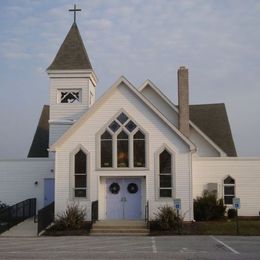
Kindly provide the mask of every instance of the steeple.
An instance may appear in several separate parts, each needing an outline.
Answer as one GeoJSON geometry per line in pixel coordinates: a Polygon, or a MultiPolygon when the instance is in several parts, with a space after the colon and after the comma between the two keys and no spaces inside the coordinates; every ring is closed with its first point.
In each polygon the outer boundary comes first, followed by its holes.
{"type": "Polygon", "coordinates": [[[74,22],[71,27],[68,33],[57,54],[50,66],[49,66],[47,70],[82,70],[80,69],[89,70],[93,70],[86,50],[79,31],[76,22],[74,22]]]}
{"type": "Polygon", "coordinates": [[[68,10],[74,12],[74,21],[57,54],[50,66],[48,67],[47,72],[50,79],[50,97],[49,136],[49,145],[53,144],[56,140],[94,104],[95,100],[95,88],[97,84],[97,78],[92,67],[79,31],[76,22],[76,12],[81,10],[74,5],[74,9],[68,10]]]}

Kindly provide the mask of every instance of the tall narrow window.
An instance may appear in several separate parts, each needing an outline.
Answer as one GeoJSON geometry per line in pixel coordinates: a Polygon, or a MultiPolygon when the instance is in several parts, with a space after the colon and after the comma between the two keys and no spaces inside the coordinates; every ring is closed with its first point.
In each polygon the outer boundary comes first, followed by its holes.
{"type": "Polygon", "coordinates": [[[128,135],[123,131],[122,131],[118,134],[117,139],[117,166],[120,167],[129,167],[129,148],[128,135]]]}
{"type": "Polygon", "coordinates": [[[160,197],[172,197],[172,157],[170,153],[166,150],[164,150],[159,156],[159,186],[160,184],[159,191],[160,197]]]}
{"type": "Polygon", "coordinates": [[[112,167],[112,135],[107,131],[105,131],[101,136],[101,167],[112,167]]]}
{"type": "Polygon", "coordinates": [[[136,132],[133,138],[133,142],[134,156],[134,167],[145,167],[145,136],[140,130],[136,132]]]}
{"type": "Polygon", "coordinates": [[[235,180],[229,176],[224,180],[224,204],[231,204],[233,203],[233,199],[235,196],[235,180]]]}
{"type": "Polygon", "coordinates": [[[75,183],[75,197],[86,197],[87,183],[87,157],[85,153],[81,150],[75,155],[74,160],[74,165],[75,183]]]}

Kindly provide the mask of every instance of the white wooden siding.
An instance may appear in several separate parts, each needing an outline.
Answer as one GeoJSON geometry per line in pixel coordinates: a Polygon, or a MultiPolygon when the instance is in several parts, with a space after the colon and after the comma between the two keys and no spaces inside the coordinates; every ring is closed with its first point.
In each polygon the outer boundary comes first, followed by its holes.
{"type": "Polygon", "coordinates": [[[223,180],[229,175],[235,179],[235,195],[240,198],[241,202],[241,208],[239,211],[239,215],[244,216],[258,216],[260,209],[260,158],[256,159],[244,158],[199,158],[193,157],[193,194],[194,198],[201,195],[203,191],[207,188],[207,183],[217,183],[218,187],[218,197],[221,198],[223,197],[223,180]]]}
{"type": "Polygon", "coordinates": [[[75,119],[77,119],[88,109],[89,105],[89,79],[87,78],[51,78],[50,91],[50,120],[75,119]],[[58,104],[57,101],[57,90],[60,89],[73,89],[73,88],[82,90],[82,103],[80,104],[58,104]]]}
{"type": "MultiPolygon", "coordinates": [[[[151,87],[147,86],[141,92],[165,117],[174,125],[178,128],[178,114],[169,104],[165,102],[163,98],[154,91],[151,87]]],[[[197,154],[200,156],[204,156],[209,157],[219,156],[219,152],[200,134],[190,126],[190,140],[196,145],[197,149],[197,154]]]]}
{"type": "Polygon", "coordinates": [[[65,143],[59,147],[56,153],[56,189],[55,193],[56,209],[56,214],[65,209],[67,204],[77,200],[81,205],[85,205],[89,214],[88,218],[90,218],[90,208],[91,202],[101,198],[98,195],[100,187],[99,184],[100,177],[113,176],[141,176],[145,177],[146,185],[146,198],[150,203],[150,218],[154,217],[154,213],[160,205],[167,203],[172,204],[172,200],[159,200],[155,197],[158,190],[155,182],[158,174],[155,170],[154,154],[163,144],[167,144],[176,154],[176,181],[177,179],[176,187],[180,183],[180,189],[176,188],[176,194],[182,199],[183,205],[183,213],[190,212],[185,215],[185,220],[191,220],[190,205],[192,201],[192,197],[187,190],[190,186],[191,171],[189,165],[190,152],[187,144],[176,134],[134,94],[122,84],[110,96],[87,120],[73,135],[69,137],[65,143]],[[147,169],[137,170],[138,169],[128,170],[104,170],[96,168],[96,151],[97,147],[96,140],[96,133],[107,124],[110,119],[119,112],[122,108],[148,133],[149,151],[149,158],[147,164],[147,169]],[[90,158],[90,181],[89,185],[90,191],[90,195],[88,199],[71,199],[68,191],[73,189],[70,184],[69,177],[71,175],[69,162],[71,152],[80,144],[88,150],[90,158]]]}
{"type": "Polygon", "coordinates": [[[21,201],[31,198],[37,198],[37,209],[43,208],[44,202],[44,178],[53,178],[54,176],[53,172],[54,166],[53,160],[47,159],[25,159],[21,160],[0,160],[0,201],[12,205],[21,201]],[[37,180],[38,184],[34,185],[37,180]]]}
{"type": "Polygon", "coordinates": [[[192,129],[194,128],[190,126],[190,140],[196,145],[197,149],[197,155],[201,157],[218,157],[220,156],[219,152],[202,137],[202,136],[198,134],[196,130],[192,129]]]}
{"type": "Polygon", "coordinates": [[[49,147],[59,139],[71,126],[72,125],[66,124],[61,124],[55,123],[51,123],[49,126],[49,147]]]}

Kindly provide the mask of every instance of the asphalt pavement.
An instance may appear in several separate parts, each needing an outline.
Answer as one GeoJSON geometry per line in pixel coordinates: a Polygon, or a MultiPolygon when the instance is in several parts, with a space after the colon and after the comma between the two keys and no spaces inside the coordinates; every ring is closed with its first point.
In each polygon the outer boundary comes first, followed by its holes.
{"type": "Polygon", "coordinates": [[[96,237],[88,236],[66,237],[6,237],[2,236],[0,239],[0,259],[197,259],[226,259],[230,260],[235,259],[260,259],[260,237],[226,236],[159,236],[153,237],[149,236],[145,237],[96,237]]]}

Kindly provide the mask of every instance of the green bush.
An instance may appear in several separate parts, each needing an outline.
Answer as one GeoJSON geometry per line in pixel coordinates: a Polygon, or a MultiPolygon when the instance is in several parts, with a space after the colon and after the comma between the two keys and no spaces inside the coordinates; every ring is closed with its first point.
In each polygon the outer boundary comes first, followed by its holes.
{"type": "Polygon", "coordinates": [[[54,225],[56,230],[75,230],[80,229],[84,227],[85,221],[86,212],[84,208],[80,208],[78,205],[74,204],[70,205],[68,205],[66,211],[62,214],[57,216],[57,218],[54,223],[54,225]]]}
{"type": "Polygon", "coordinates": [[[226,206],[224,206],[223,199],[217,199],[216,195],[212,193],[204,192],[202,197],[197,197],[194,201],[194,216],[195,220],[199,221],[203,221],[216,220],[224,219],[225,212],[226,210],[226,206]]]}
{"type": "Polygon", "coordinates": [[[178,216],[176,211],[171,207],[167,205],[158,208],[158,213],[156,213],[156,219],[154,220],[158,221],[159,224],[162,230],[168,231],[172,231],[181,230],[183,225],[183,218],[180,216],[178,216]]]}
{"type": "Polygon", "coordinates": [[[234,219],[237,215],[237,211],[235,209],[231,208],[229,210],[228,208],[227,214],[229,219],[234,219]]]}

